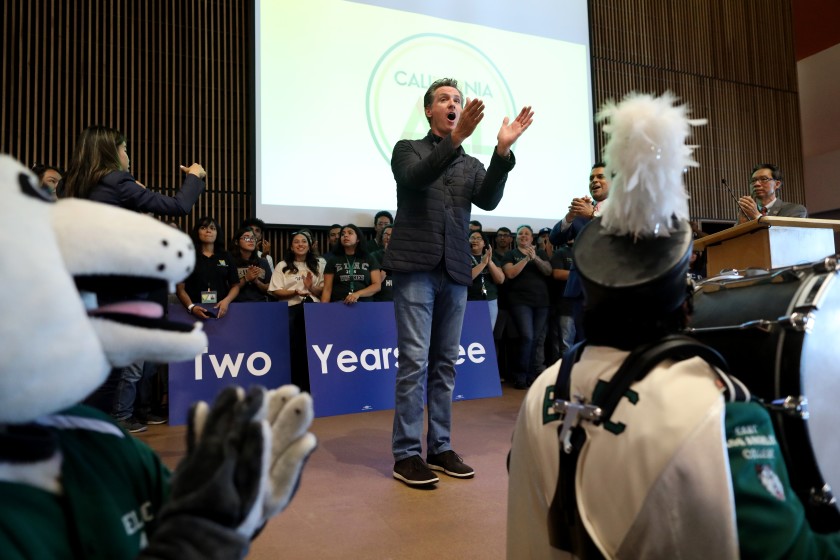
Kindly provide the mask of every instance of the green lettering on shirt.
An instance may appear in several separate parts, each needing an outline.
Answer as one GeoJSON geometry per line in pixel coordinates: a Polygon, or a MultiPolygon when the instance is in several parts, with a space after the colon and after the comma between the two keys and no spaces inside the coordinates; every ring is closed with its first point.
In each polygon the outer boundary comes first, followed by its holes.
{"type": "MultiPolygon", "coordinates": [[[[626,425],[624,423],[618,422],[607,421],[603,423],[604,428],[615,435],[619,435],[626,429],[626,425]]],[[[602,394],[607,390],[609,383],[603,380],[599,380],[593,392],[593,402],[599,402],[602,394]]],[[[639,395],[636,391],[629,389],[623,395],[634,407],[639,401],[639,395]]]]}

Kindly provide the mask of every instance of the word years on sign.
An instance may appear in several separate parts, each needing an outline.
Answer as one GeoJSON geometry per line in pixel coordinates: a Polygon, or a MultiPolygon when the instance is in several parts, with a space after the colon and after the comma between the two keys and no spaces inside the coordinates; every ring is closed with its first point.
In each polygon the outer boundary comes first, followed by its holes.
{"type": "MultiPolygon", "coordinates": [[[[366,371],[388,370],[392,367],[397,369],[399,352],[397,348],[367,348],[358,353],[351,350],[343,350],[334,353],[334,344],[328,344],[323,348],[318,345],[311,345],[320,363],[320,370],[322,374],[329,374],[330,356],[334,356],[334,365],[343,372],[348,373],[356,371],[359,365],[366,371]]],[[[459,345],[459,357],[455,365],[462,365],[468,358],[472,363],[479,364],[485,361],[486,350],[483,345],[477,342],[473,342],[465,349],[459,345]]]]}

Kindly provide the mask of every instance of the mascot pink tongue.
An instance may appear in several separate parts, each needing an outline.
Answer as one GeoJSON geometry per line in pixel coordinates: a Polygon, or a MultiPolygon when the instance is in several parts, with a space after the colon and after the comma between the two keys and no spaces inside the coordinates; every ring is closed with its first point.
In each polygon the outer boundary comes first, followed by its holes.
{"type": "Polygon", "coordinates": [[[293,386],[224,390],[212,406],[198,402],[191,413],[186,457],[172,476],[148,446],[124,433],[105,413],[77,404],[102,384],[112,367],[145,360],[160,362],[190,360],[208,345],[200,324],[180,325],[161,320],[162,309],[148,302],[126,301],[97,308],[93,294],[101,290],[112,299],[118,290],[172,286],[193,271],[195,254],[190,237],[145,215],[75,198],[53,202],[32,173],[14,159],[0,154],[0,273],[3,279],[0,303],[5,315],[0,325],[0,504],[0,547],[3,557],[43,558],[236,558],[244,556],[253,537],[270,517],[283,510],[295,494],[305,462],[316,446],[315,436],[307,431],[313,418],[312,397],[293,386]]]}
{"type": "Polygon", "coordinates": [[[127,301],[98,307],[88,312],[92,315],[98,315],[111,313],[126,314],[137,316],[152,318],[159,318],[163,316],[163,310],[161,306],[153,302],[143,301],[127,301]]]}

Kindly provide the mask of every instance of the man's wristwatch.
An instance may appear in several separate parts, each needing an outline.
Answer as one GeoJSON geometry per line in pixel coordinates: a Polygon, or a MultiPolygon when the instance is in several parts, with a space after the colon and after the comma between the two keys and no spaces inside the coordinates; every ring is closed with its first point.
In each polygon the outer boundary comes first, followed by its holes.
{"type": "Polygon", "coordinates": [[[196,305],[194,302],[187,307],[188,312],[191,314],[192,314],[193,309],[196,305]]]}

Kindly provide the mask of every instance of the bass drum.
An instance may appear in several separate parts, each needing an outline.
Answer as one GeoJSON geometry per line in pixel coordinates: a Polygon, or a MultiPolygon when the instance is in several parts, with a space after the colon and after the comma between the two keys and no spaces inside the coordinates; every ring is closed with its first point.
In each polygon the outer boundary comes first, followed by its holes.
{"type": "Polygon", "coordinates": [[[840,488],[840,406],[840,287],[838,255],[813,264],[777,269],[750,276],[710,279],[699,285],[694,295],[694,313],[687,333],[720,352],[729,364],[730,373],[741,380],[768,405],[794,490],[804,505],[811,527],[818,532],[840,531],[840,512],[830,487],[840,488]]]}

